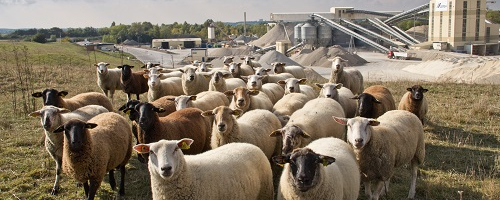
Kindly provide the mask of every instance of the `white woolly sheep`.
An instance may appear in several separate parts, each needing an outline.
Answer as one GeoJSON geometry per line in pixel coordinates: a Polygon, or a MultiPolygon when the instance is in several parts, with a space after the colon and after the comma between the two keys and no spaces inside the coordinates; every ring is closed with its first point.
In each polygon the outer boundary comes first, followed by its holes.
{"type": "Polygon", "coordinates": [[[204,199],[209,200],[232,199],[247,199],[252,200],[273,199],[273,190],[272,173],[270,165],[267,159],[260,149],[254,145],[243,143],[238,143],[228,144],[201,154],[195,155],[185,155],[178,149],[185,149],[189,148],[193,140],[185,138],[180,140],[161,140],[155,143],[135,145],[134,148],[138,153],[150,153],[150,157],[148,165],[150,176],[152,192],[154,200],[161,200],[176,199],[181,200],[204,199]]]}
{"type": "Polygon", "coordinates": [[[144,70],[145,74],[151,75],[158,74],[162,74],[161,78],[159,79],[164,79],[172,77],[181,77],[183,73],[181,72],[177,69],[173,70],[171,69],[167,69],[159,67],[154,67],[152,68],[146,69],[144,70]]]}
{"type": "Polygon", "coordinates": [[[176,110],[180,110],[186,108],[192,107],[197,108],[203,111],[209,110],[213,110],[215,108],[219,106],[229,106],[229,101],[226,95],[223,93],[215,91],[206,91],[200,93],[196,95],[181,95],[174,98],[170,98],[170,100],[175,101],[176,106],[176,110]]]}
{"type": "Polygon", "coordinates": [[[116,184],[113,172],[115,168],[120,168],[121,178],[119,193],[121,197],[125,194],[125,175],[126,171],[125,166],[131,156],[133,143],[131,130],[126,119],[120,115],[112,112],[106,112],[98,115],[86,122],[77,119],[73,119],[56,129],[54,133],[64,132],[63,161],[63,171],[80,182],[84,184],[84,188],[87,199],[93,199],[107,172],[109,172],[109,182],[112,189],[116,189],[116,184]]]}
{"type": "Polygon", "coordinates": [[[212,65],[211,63],[201,62],[202,63],[198,64],[197,68],[197,72],[209,72],[212,65]]]}
{"type": "Polygon", "coordinates": [[[162,74],[144,74],[144,78],[147,79],[148,86],[149,88],[147,96],[148,97],[148,101],[151,102],[164,96],[171,95],[175,95],[173,96],[185,94],[182,88],[182,79],[178,77],[173,77],[161,80],[163,79],[160,78],[164,75],[162,74]]]}
{"type": "Polygon", "coordinates": [[[242,61],[243,59],[243,64],[250,66],[251,68],[255,68],[262,67],[260,63],[257,61],[255,61],[255,57],[249,56],[245,56],[240,58],[242,61]]]}
{"type": "Polygon", "coordinates": [[[238,87],[244,87],[247,85],[246,84],[242,79],[238,78],[230,78],[232,77],[231,73],[225,70],[216,70],[218,71],[214,71],[211,77],[211,79],[209,83],[209,91],[215,91],[224,92],[230,90],[232,90],[238,87]]]}
{"type": "Polygon", "coordinates": [[[329,59],[329,61],[332,61],[332,68],[331,75],[329,81],[329,82],[334,83],[342,83],[344,87],[345,87],[349,88],[352,92],[354,94],[359,94],[363,91],[364,87],[364,83],[362,74],[357,69],[353,68],[345,68],[346,62],[349,60],[345,60],[340,57],[336,57],[332,59],[329,59]]]}
{"type": "Polygon", "coordinates": [[[66,91],[58,91],[54,89],[46,89],[41,92],[36,92],[31,95],[37,98],[42,97],[44,106],[48,105],[52,105],[61,108],[65,108],[72,111],[84,106],[89,105],[100,105],[104,107],[110,111],[110,112],[114,111],[113,106],[110,100],[104,94],[96,92],[92,92],[82,93],[74,96],[70,98],[63,98],[69,93],[66,91]]]}
{"type": "Polygon", "coordinates": [[[303,67],[299,66],[286,66],[285,67],[286,63],[280,62],[275,62],[270,64],[273,66],[273,71],[275,74],[288,73],[292,74],[295,78],[300,78],[298,79],[305,78],[306,78],[305,72],[303,67]]]}
{"type": "Polygon", "coordinates": [[[227,68],[225,67],[221,69],[227,70],[231,73],[234,78],[241,78],[241,76],[245,76],[254,74],[255,73],[254,69],[250,66],[246,65],[242,65],[241,63],[233,63],[235,62],[228,64],[227,68]]]}
{"type": "Polygon", "coordinates": [[[302,108],[307,102],[311,100],[310,98],[309,98],[305,95],[301,93],[293,93],[286,95],[277,102],[274,104],[272,112],[276,115],[282,124],[283,127],[288,121],[290,116],[296,111],[302,108]]]}
{"type": "Polygon", "coordinates": [[[344,138],[345,131],[345,127],[338,124],[332,119],[328,119],[332,116],[338,116],[336,115],[344,116],[344,112],[340,104],[333,99],[325,98],[317,98],[307,102],[303,107],[292,114],[287,124],[283,128],[277,129],[270,134],[271,137],[276,137],[281,136],[283,141],[282,154],[289,154],[293,149],[303,147],[314,140],[325,137],[334,137],[342,139],[344,138]]]}
{"type": "Polygon", "coordinates": [[[73,111],[63,108],[59,108],[54,106],[45,106],[40,109],[29,114],[32,117],[40,117],[41,121],[41,124],[44,129],[45,135],[45,148],[56,163],[56,177],[54,185],[51,194],[55,196],[58,192],[59,188],[60,175],[62,171],[62,162],[63,144],[64,136],[61,134],[54,134],[53,131],[60,126],[67,122],[71,119],[79,119],[83,121],[87,121],[93,117],[101,113],[108,112],[108,110],[102,106],[96,105],[90,105],[82,107],[73,111]]]}
{"type": "Polygon", "coordinates": [[[387,190],[390,179],[394,173],[394,168],[402,166],[411,162],[411,181],[408,198],[413,199],[415,195],[416,182],[418,166],[423,163],[425,155],[425,148],[423,127],[419,119],[413,114],[407,111],[401,110],[393,110],[385,113],[377,119],[360,117],[351,118],[349,119],[334,117],[337,122],[341,124],[347,125],[347,140],[353,148],[360,167],[361,175],[361,179],[364,185],[365,193],[369,199],[378,199],[383,190],[385,184],[387,190]],[[371,183],[375,183],[375,189],[372,194],[371,187],[371,183]]]}
{"type": "Polygon", "coordinates": [[[250,90],[246,88],[242,87],[238,87],[231,91],[224,92],[225,96],[232,97],[229,108],[234,109],[239,109],[245,112],[256,109],[263,109],[271,111],[273,106],[273,105],[269,97],[262,92],[260,92],[257,90],[250,90]]]}
{"type": "Polygon", "coordinates": [[[271,69],[267,69],[260,67],[262,68],[257,68],[255,71],[255,75],[260,75],[264,77],[262,81],[264,83],[276,83],[279,81],[283,81],[289,78],[295,78],[292,74],[288,73],[272,74],[267,73],[272,70],[271,69]]]}
{"type": "Polygon", "coordinates": [[[284,87],[285,91],[285,96],[286,94],[295,93],[302,93],[309,97],[311,99],[315,99],[318,95],[311,86],[305,84],[307,80],[306,78],[300,79],[294,78],[290,78],[283,81],[278,81],[278,84],[285,85],[284,87]]]}
{"type": "Polygon", "coordinates": [[[122,90],[121,82],[120,81],[121,73],[121,69],[115,68],[117,69],[110,69],[108,68],[109,64],[104,62],[100,62],[96,64],[95,65],[97,69],[97,83],[100,88],[105,95],[110,98],[112,103],[113,103],[115,90],[122,90]],[[108,96],[108,92],[109,90],[109,94],[108,96]]]}
{"type": "Polygon", "coordinates": [[[354,117],[356,113],[356,101],[352,99],[355,96],[349,89],[345,87],[340,83],[336,84],[337,83],[328,83],[322,84],[316,83],[315,85],[321,88],[319,96],[319,98],[331,98],[335,100],[340,103],[340,104],[343,108],[345,112],[345,116],[348,118],[354,117]]]}
{"type": "Polygon", "coordinates": [[[424,119],[428,110],[428,104],[426,99],[424,95],[424,93],[428,91],[428,89],[424,89],[421,85],[415,85],[410,88],[407,88],[408,93],[407,91],[403,96],[398,106],[399,111],[400,110],[406,110],[414,114],[420,119],[422,124],[424,124],[424,119]]]}
{"type": "Polygon", "coordinates": [[[223,64],[228,67],[230,63],[233,63],[234,56],[224,56],[223,59],[223,64]]]}
{"type": "Polygon", "coordinates": [[[276,163],[284,166],[278,190],[278,199],[299,199],[304,200],[308,199],[315,200],[355,200],[358,198],[360,186],[360,178],[359,167],[352,149],[345,141],[335,138],[330,137],[318,139],[312,142],[304,148],[295,149],[292,153],[285,155],[273,157],[273,159],[276,163]]]}
{"type": "Polygon", "coordinates": [[[260,109],[249,111],[243,114],[241,110],[234,110],[226,106],[220,106],[215,109],[203,112],[202,115],[206,117],[214,116],[214,121],[212,127],[211,145],[212,149],[222,146],[229,143],[240,142],[250,143],[259,147],[269,159],[274,155],[279,155],[279,147],[276,138],[268,137],[269,133],[281,127],[281,124],[276,116],[269,111],[260,109]],[[235,116],[239,116],[238,120],[235,116]]]}
{"type": "Polygon", "coordinates": [[[160,67],[160,64],[158,63],[146,62],[141,68],[151,69],[156,67],[160,67]]]}
{"type": "Polygon", "coordinates": [[[263,84],[262,80],[264,76],[254,75],[251,75],[247,76],[243,76],[241,77],[242,79],[247,81],[246,87],[250,90],[258,90],[266,94],[269,98],[273,104],[274,104],[284,96],[285,92],[285,91],[279,84],[275,83],[269,83],[263,84]]]}
{"type": "Polygon", "coordinates": [[[183,74],[182,75],[182,88],[184,92],[185,95],[195,95],[199,93],[204,91],[208,91],[211,73],[201,72],[196,72],[197,67],[184,67],[186,68],[180,69],[183,74]]]}
{"type": "Polygon", "coordinates": [[[139,96],[140,94],[148,92],[149,89],[147,81],[143,76],[146,72],[142,71],[133,72],[132,69],[135,66],[125,65],[124,65],[116,67],[122,69],[121,82],[123,89],[123,90],[127,95],[127,101],[131,99],[130,95],[132,94],[136,94],[136,99],[139,100],[139,96]]]}
{"type": "Polygon", "coordinates": [[[386,112],[390,110],[395,110],[395,102],[393,97],[390,91],[386,87],[379,85],[375,85],[367,88],[361,94],[352,98],[358,100],[356,114],[356,116],[371,118],[376,118],[386,112]]]}

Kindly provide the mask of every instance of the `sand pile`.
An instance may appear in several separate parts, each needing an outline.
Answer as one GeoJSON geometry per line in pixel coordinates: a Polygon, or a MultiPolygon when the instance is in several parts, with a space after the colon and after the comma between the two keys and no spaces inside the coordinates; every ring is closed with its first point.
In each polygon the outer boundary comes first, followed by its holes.
{"type": "Polygon", "coordinates": [[[294,27],[297,23],[284,23],[284,27],[283,24],[278,24],[276,25],[264,35],[258,39],[253,41],[249,42],[250,45],[253,45],[261,47],[265,47],[273,45],[277,44],[276,43],[276,41],[283,40],[288,40],[292,41],[294,37],[294,27]]]}
{"type": "Polygon", "coordinates": [[[258,59],[258,62],[265,68],[272,68],[271,63],[276,62],[284,62],[288,66],[293,65],[300,66],[302,66],[285,55],[277,51],[273,50],[274,51],[269,51],[267,52],[258,59]]]}
{"type": "Polygon", "coordinates": [[[338,45],[335,45],[330,47],[319,47],[313,51],[309,49],[304,49],[299,53],[292,56],[291,58],[295,61],[303,66],[312,66],[331,67],[331,61],[328,61],[328,59],[333,58],[337,56],[341,57],[344,59],[348,60],[348,64],[351,66],[358,66],[367,63],[367,61],[359,56],[355,54],[351,54],[345,50],[345,49],[338,45]]]}
{"type": "Polygon", "coordinates": [[[218,57],[209,62],[215,67],[222,67],[223,65],[223,57],[226,56],[233,56],[235,57],[234,61],[236,62],[240,62],[240,57],[242,57],[252,55],[252,47],[246,46],[241,46],[243,47],[231,48],[219,48],[209,49],[208,53],[209,57],[218,57]]]}

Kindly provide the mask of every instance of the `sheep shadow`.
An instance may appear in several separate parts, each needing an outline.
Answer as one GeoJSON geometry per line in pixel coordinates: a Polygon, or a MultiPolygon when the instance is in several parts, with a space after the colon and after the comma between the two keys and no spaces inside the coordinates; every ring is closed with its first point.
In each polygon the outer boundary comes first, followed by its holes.
{"type": "Polygon", "coordinates": [[[425,121],[425,125],[424,128],[431,129],[425,132],[431,132],[435,138],[441,141],[448,142],[453,144],[462,145],[466,144],[478,147],[496,148],[500,147],[500,140],[496,139],[495,133],[487,133],[475,132],[467,131],[463,129],[454,127],[448,127],[437,124],[430,121],[425,121]]]}

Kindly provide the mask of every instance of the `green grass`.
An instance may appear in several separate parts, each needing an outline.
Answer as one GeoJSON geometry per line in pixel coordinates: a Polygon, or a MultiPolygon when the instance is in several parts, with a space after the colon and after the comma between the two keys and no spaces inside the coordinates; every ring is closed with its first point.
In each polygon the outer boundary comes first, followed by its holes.
{"type": "MultiPolygon", "coordinates": [[[[96,83],[96,74],[93,63],[103,61],[111,63],[112,68],[122,62],[119,55],[110,55],[98,52],[89,53],[79,46],[67,43],[53,43],[47,44],[0,42],[0,102],[0,113],[2,117],[0,124],[0,199],[83,199],[84,195],[83,188],[76,186],[76,181],[66,175],[62,177],[60,194],[56,196],[49,195],[55,176],[55,163],[48,154],[41,140],[43,132],[38,118],[30,118],[26,114],[41,107],[41,100],[30,98],[31,91],[40,91],[49,87],[69,91],[69,97],[86,91],[100,91],[96,83]],[[19,48],[17,56],[24,59],[15,60],[14,48],[19,48]],[[31,78],[26,82],[25,77],[31,78]]],[[[425,94],[429,102],[429,112],[425,127],[426,141],[426,160],[419,170],[416,199],[459,199],[459,191],[463,191],[463,199],[500,199],[500,101],[498,97],[499,85],[475,85],[444,83],[419,83],[430,90],[425,94]]],[[[138,162],[135,153],[127,166],[126,189],[125,199],[151,199],[151,192],[147,166],[138,162]]],[[[407,196],[410,178],[408,167],[398,168],[391,182],[388,199],[403,199],[407,196]]],[[[390,88],[397,103],[408,87],[417,83],[405,81],[387,82],[366,83],[365,87],[376,84],[380,84],[390,88]]],[[[111,190],[106,178],[97,194],[97,199],[114,199],[116,192],[111,190]]],[[[115,109],[125,102],[126,96],[119,90],[115,96],[115,109]]],[[[140,63],[124,60],[124,64],[140,65],[140,63]]],[[[359,199],[366,199],[361,190],[359,199]]],[[[114,173],[118,181],[120,173],[114,173]]]]}

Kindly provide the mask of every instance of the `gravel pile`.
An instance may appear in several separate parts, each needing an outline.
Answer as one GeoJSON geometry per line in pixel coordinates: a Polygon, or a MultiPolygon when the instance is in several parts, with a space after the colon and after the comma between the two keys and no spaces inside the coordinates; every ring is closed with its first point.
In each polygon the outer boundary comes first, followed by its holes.
{"type": "Polygon", "coordinates": [[[275,26],[264,35],[258,39],[250,42],[249,44],[261,47],[265,47],[273,45],[277,44],[276,43],[276,41],[283,40],[287,40],[292,41],[294,37],[294,27],[297,23],[284,23],[284,27],[283,24],[278,24],[275,26]],[[288,38],[287,36],[288,33],[288,38]]]}
{"type": "Polygon", "coordinates": [[[341,57],[344,59],[348,60],[349,66],[358,66],[367,63],[367,61],[359,56],[355,54],[351,54],[342,47],[338,45],[335,45],[330,47],[320,47],[314,50],[307,49],[303,49],[300,53],[294,55],[290,58],[298,63],[303,66],[312,66],[331,67],[331,61],[328,61],[328,59],[333,58],[337,56],[341,57]]]}
{"type": "Polygon", "coordinates": [[[294,61],[285,55],[277,51],[273,50],[274,51],[269,51],[267,52],[258,59],[258,62],[265,68],[272,68],[271,63],[276,62],[282,62],[286,63],[287,66],[294,65],[299,66],[303,66],[298,63],[294,61]]]}

